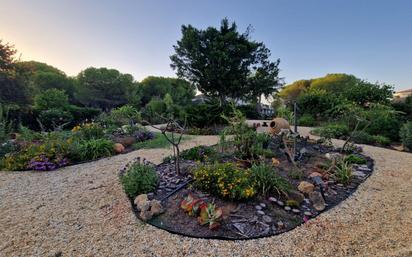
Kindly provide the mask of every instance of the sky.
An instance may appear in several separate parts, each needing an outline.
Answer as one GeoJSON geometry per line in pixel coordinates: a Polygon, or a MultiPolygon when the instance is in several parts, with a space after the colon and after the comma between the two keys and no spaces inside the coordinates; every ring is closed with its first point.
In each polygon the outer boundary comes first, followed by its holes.
{"type": "Polygon", "coordinates": [[[114,68],[124,73],[131,73],[138,81],[150,75],[175,77],[175,73],[170,67],[170,55],[174,53],[173,46],[181,37],[181,25],[190,24],[198,28],[217,27],[224,17],[237,23],[240,31],[244,32],[249,24],[253,27],[252,40],[263,41],[271,51],[273,60],[280,58],[281,77],[288,83],[301,79],[307,79],[324,76],[329,73],[347,73],[372,82],[379,82],[394,85],[397,90],[412,88],[412,1],[388,0],[384,1],[376,0],[252,0],[205,0],[201,1],[189,0],[111,0],[0,0],[0,39],[15,45],[19,52],[21,60],[34,60],[47,63],[60,69],[70,75],[75,75],[90,66],[114,68]]]}

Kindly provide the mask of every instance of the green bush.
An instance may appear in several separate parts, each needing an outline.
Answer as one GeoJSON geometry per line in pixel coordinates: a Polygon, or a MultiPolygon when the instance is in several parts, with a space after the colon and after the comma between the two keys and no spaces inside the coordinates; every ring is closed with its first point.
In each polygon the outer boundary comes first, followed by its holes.
{"type": "Polygon", "coordinates": [[[354,143],[363,144],[370,144],[374,143],[374,139],[371,135],[364,131],[354,131],[352,134],[352,139],[351,139],[354,143]]]}
{"type": "Polygon", "coordinates": [[[304,114],[299,118],[298,125],[301,126],[307,126],[311,127],[317,125],[316,119],[311,115],[309,114],[304,114]]]}
{"type": "Polygon", "coordinates": [[[375,135],[371,137],[373,138],[372,139],[375,144],[383,146],[387,146],[390,145],[391,141],[390,139],[384,136],[379,135],[375,135]]]}
{"type": "Polygon", "coordinates": [[[206,160],[210,158],[213,158],[217,153],[217,152],[214,148],[206,146],[198,146],[182,151],[180,155],[181,158],[187,160],[191,160],[204,162],[206,160]]]}
{"type": "Polygon", "coordinates": [[[311,133],[318,136],[328,138],[336,138],[338,139],[348,135],[349,133],[349,129],[346,124],[335,123],[331,123],[333,124],[328,124],[320,128],[314,129],[311,133]]]}
{"type": "Polygon", "coordinates": [[[230,107],[226,105],[221,106],[220,104],[214,101],[203,104],[194,104],[189,106],[185,108],[187,123],[190,127],[195,127],[200,128],[209,127],[215,125],[223,125],[228,124],[226,120],[222,118],[222,114],[229,115],[231,111],[230,107]]]}
{"type": "Polygon", "coordinates": [[[337,162],[333,175],[337,182],[342,184],[347,185],[351,182],[352,178],[352,165],[347,162],[343,161],[342,161],[338,163],[337,162]]]}
{"type": "Polygon", "coordinates": [[[105,139],[92,139],[87,141],[83,140],[77,141],[72,142],[70,146],[70,151],[69,156],[70,160],[77,161],[84,161],[95,160],[100,158],[107,157],[112,155],[114,151],[113,142],[109,140],[105,139]]]}
{"type": "Polygon", "coordinates": [[[70,123],[73,119],[73,116],[68,112],[61,109],[50,109],[48,110],[44,110],[40,112],[39,119],[44,129],[49,130],[53,130],[59,126],[70,123]]]}
{"type": "Polygon", "coordinates": [[[292,185],[284,178],[278,174],[276,170],[270,165],[264,163],[257,165],[253,165],[251,169],[252,175],[252,180],[254,181],[254,185],[256,192],[262,195],[266,195],[270,193],[284,194],[288,192],[292,189],[292,185]]]}
{"type": "Polygon", "coordinates": [[[232,163],[214,163],[216,164],[204,165],[197,168],[194,172],[194,183],[195,187],[206,192],[228,199],[235,200],[249,199],[254,196],[256,192],[254,186],[252,178],[252,174],[250,170],[244,170],[237,167],[232,163]]]}
{"type": "Polygon", "coordinates": [[[66,107],[66,111],[70,112],[73,117],[73,120],[71,125],[74,125],[82,123],[85,121],[90,121],[97,117],[100,113],[101,115],[101,110],[97,108],[81,107],[73,105],[70,105],[66,107]]]}
{"type": "Polygon", "coordinates": [[[54,89],[50,89],[46,90],[39,94],[35,96],[34,103],[35,109],[40,110],[61,109],[65,109],[69,104],[68,97],[65,91],[53,88],[54,89]]]}
{"type": "Polygon", "coordinates": [[[362,157],[358,155],[352,154],[349,155],[344,158],[344,161],[349,164],[365,164],[367,163],[366,159],[365,159],[362,157]]]}
{"type": "Polygon", "coordinates": [[[85,140],[98,139],[103,138],[104,136],[104,130],[102,126],[100,124],[96,123],[86,123],[81,125],[75,126],[72,130],[72,132],[81,139],[85,140]]]}
{"type": "Polygon", "coordinates": [[[400,130],[400,138],[401,136],[402,143],[406,149],[407,148],[410,151],[412,151],[412,121],[409,121],[402,126],[400,130]]]}
{"type": "Polygon", "coordinates": [[[134,198],[139,195],[151,192],[155,189],[158,179],[155,169],[153,167],[145,165],[139,163],[135,163],[127,170],[125,174],[120,177],[120,180],[123,186],[124,190],[129,197],[134,198]]]}

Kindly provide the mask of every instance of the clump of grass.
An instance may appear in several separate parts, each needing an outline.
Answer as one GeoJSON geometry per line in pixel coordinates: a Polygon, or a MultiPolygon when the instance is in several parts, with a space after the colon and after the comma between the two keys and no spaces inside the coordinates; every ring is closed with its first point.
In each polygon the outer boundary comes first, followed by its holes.
{"type": "MultiPolygon", "coordinates": [[[[142,142],[135,143],[133,146],[134,149],[145,149],[162,148],[166,148],[171,146],[170,142],[160,133],[158,132],[156,132],[153,139],[144,141],[142,142]]],[[[185,135],[184,135],[182,139],[182,141],[188,140],[192,138],[191,136],[185,135]]]]}
{"type": "Polygon", "coordinates": [[[347,185],[351,182],[353,174],[352,173],[352,164],[349,163],[345,161],[341,161],[336,164],[334,173],[333,175],[338,182],[342,184],[347,185]]]}

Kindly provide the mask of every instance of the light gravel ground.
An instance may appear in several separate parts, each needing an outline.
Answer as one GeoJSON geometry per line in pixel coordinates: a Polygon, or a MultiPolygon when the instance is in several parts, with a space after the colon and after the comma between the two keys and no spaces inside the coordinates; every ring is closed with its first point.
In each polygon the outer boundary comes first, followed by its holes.
{"type": "MultiPolygon", "coordinates": [[[[287,233],[268,238],[245,241],[224,241],[195,239],[174,235],[145,224],[136,219],[131,209],[129,201],[123,192],[117,176],[119,167],[136,156],[141,156],[156,163],[171,152],[167,149],[158,150],[141,150],[89,163],[68,167],[52,172],[0,172],[0,256],[392,256],[412,256],[412,154],[404,153],[365,145],[365,152],[376,160],[376,169],[373,175],[349,198],[333,209],[322,214],[310,222],[287,233]]],[[[199,136],[183,143],[185,148],[200,144],[216,144],[217,138],[213,136],[199,136]]],[[[305,135],[309,129],[303,128],[301,132],[305,135]]]]}

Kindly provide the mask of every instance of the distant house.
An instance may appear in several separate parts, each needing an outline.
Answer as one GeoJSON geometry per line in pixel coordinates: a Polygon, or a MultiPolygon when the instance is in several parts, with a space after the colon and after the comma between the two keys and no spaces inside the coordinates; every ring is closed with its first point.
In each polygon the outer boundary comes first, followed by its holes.
{"type": "Polygon", "coordinates": [[[397,102],[401,102],[405,100],[407,97],[412,95],[412,89],[406,89],[408,90],[404,90],[396,92],[393,95],[393,101],[397,102]]]}
{"type": "MultiPolygon", "coordinates": [[[[257,108],[260,114],[264,116],[273,116],[274,112],[273,108],[270,105],[261,103],[259,107],[257,108]]],[[[198,94],[192,99],[192,103],[197,104],[201,104],[206,102],[209,98],[210,97],[203,95],[205,94],[198,94]]],[[[249,102],[242,100],[236,100],[235,102],[236,106],[245,106],[250,104],[249,102]]]]}

